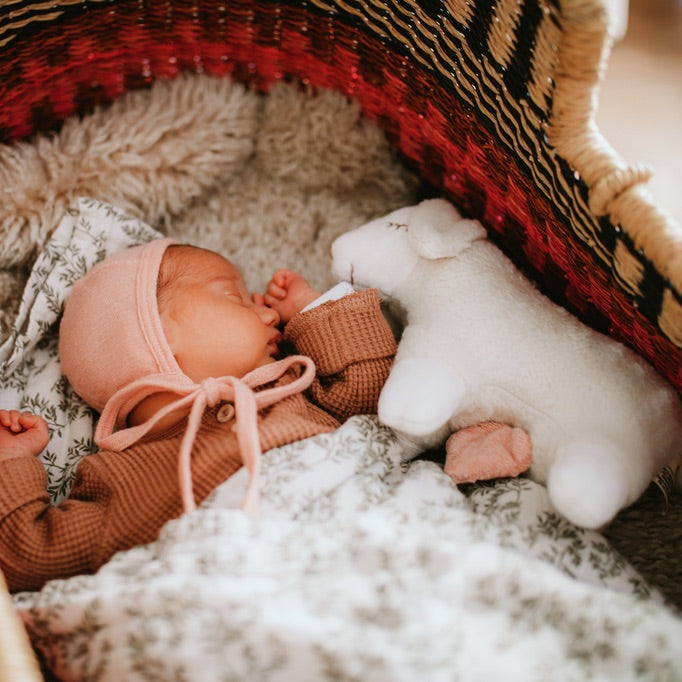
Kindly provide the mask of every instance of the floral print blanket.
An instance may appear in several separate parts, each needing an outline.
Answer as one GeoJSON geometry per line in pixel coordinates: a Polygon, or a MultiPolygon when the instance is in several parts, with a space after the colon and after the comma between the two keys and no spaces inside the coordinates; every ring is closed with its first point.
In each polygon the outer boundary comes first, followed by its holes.
{"type": "MultiPolygon", "coordinates": [[[[271,450],[264,455],[260,515],[251,519],[239,510],[247,475],[243,470],[220,486],[197,511],[167,523],[156,542],[118,554],[96,574],[49,582],[40,592],[15,594],[14,602],[46,667],[62,680],[297,680],[429,681],[448,680],[676,680],[682,669],[682,622],[598,533],[576,528],[553,512],[543,487],[523,477],[474,487],[465,496],[433,461],[406,460],[407,451],[393,433],[370,415],[353,418],[335,432],[271,450]]],[[[43,458],[55,503],[67,494],[76,464],[92,449],[93,416],[62,380],[56,354],[56,325],[61,304],[75,278],[108,253],[157,236],[151,228],[104,204],[83,198],[65,217],[34,267],[13,333],[0,350],[1,405],[39,411],[50,423],[52,440],[43,458]]]]}

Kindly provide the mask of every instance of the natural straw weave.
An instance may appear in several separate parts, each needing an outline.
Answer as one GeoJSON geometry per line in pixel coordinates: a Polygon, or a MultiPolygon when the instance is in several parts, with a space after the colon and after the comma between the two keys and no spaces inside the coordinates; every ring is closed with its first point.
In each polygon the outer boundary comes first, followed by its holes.
{"type": "MultiPolygon", "coordinates": [[[[9,142],[58,128],[67,115],[83,113],[161,78],[171,78],[186,71],[231,77],[265,90],[276,80],[290,79],[338,90],[359,101],[365,113],[384,130],[407,164],[469,215],[481,219],[498,243],[543,291],[591,325],[632,346],[678,388],[682,387],[682,231],[650,199],[645,186],[648,169],[627,167],[594,127],[596,91],[609,52],[608,15],[599,0],[422,0],[254,0],[4,0],[0,13],[0,141],[9,142]]],[[[14,267],[9,246],[0,243],[0,267],[14,267]]]]}

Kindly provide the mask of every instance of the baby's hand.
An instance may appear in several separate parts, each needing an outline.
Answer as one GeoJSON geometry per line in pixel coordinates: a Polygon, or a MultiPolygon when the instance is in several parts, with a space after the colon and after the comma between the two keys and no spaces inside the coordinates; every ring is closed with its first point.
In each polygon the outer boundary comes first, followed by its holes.
{"type": "Polygon", "coordinates": [[[27,457],[39,455],[49,443],[49,434],[47,425],[43,417],[26,412],[20,412],[16,410],[0,410],[0,461],[22,456],[27,457]]]}
{"type": "Polygon", "coordinates": [[[321,295],[311,288],[303,276],[294,271],[286,269],[280,269],[275,272],[270,281],[263,297],[265,304],[277,312],[282,322],[286,324],[291,318],[321,295]]]}

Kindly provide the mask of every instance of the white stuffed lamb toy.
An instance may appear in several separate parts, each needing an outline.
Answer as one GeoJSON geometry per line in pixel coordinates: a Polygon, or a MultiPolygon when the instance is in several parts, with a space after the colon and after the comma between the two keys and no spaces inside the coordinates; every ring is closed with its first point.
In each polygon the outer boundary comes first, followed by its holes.
{"type": "Polygon", "coordinates": [[[454,431],[490,420],[520,427],[531,437],[533,460],[528,475],[545,485],[555,508],[576,525],[595,529],[609,522],[621,509],[635,501],[664,466],[677,464],[682,443],[682,408],[676,391],[636,354],[615,341],[592,330],[538,292],[487,237],[480,222],[465,219],[444,199],[432,199],[394,212],[339,237],[332,246],[334,273],[359,288],[377,287],[389,305],[394,302],[405,314],[405,326],[392,370],[380,398],[378,409],[380,421],[424,446],[436,445],[454,431]]]}

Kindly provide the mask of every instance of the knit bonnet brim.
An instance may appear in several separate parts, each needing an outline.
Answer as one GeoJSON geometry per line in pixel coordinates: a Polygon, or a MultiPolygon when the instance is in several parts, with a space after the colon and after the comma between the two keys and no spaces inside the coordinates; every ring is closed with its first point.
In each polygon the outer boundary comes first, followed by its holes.
{"type": "MultiPolygon", "coordinates": [[[[157,305],[156,293],[158,276],[164,254],[175,241],[171,239],[159,239],[115,254],[97,264],[75,283],[66,303],[59,331],[59,355],[62,371],[77,394],[96,410],[101,413],[112,396],[125,386],[142,377],[157,374],[182,374],[165,337],[157,305]]],[[[118,415],[118,428],[123,427],[131,408],[118,415]]]]}

